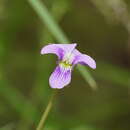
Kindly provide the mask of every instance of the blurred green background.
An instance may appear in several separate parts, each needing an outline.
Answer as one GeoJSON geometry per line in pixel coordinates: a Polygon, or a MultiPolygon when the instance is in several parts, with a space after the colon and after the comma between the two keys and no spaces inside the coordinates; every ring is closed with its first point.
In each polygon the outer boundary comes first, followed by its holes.
{"type": "MultiPolygon", "coordinates": [[[[77,69],[74,70],[71,84],[63,89],[59,91],[57,98],[56,98],[52,109],[46,121],[45,130],[130,130],[130,16],[130,0],[41,0],[42,4],[47,8],[52,17],[72,42],[78,43],[78,50],[91,56],[96,60],[97,66],[97,70],[92,70],[86,67],[96,82],[98,88],[95,92],[88,83],[84,79],[77,69]]],[[[51,95],[52,95],[53,91],[49,86],[48,81],[49,77],[56,65],[56,61],[57,57],[53,55],[40,56],[40,49],[45,45],[49,43],[59,43],[58,39],[54,35],[50,29],[51,27],[44,23],[46,19],[41,19],[31,3],[40,0],[0,0],[0,130],[35,130],[38,123],[51,95]]],[[[42,13],[45,14],[44,10],[42,13]]]]}

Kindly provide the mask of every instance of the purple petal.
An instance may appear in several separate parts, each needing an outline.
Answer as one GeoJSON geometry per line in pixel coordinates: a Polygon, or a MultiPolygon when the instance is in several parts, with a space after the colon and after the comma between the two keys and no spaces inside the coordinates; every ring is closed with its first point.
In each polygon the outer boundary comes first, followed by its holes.
{"type": "Polygon", "coordinates": [[[55,70],[51,75],[49,81],[49,85],[50,83],[51,88],[55,88],[60,89],[69,84],[71,80],[71,69],[70,68],[66,68],[59,66],[57,66],[55,70]]]}
{"type": "Polygon", "coordinates": [[[60,48],[58,44],[50,44],[48,45],[47,45],[41,49],[41,54],[46,54],[50,53],[55,54],[57,55],[59,59],[62,59],[64,51],[61,47],[60,48]]]}
{"type": "Polygon", "coordinates": [[[96,63],[94,59],[89,56],[85,54],[80,53],[76,48],[73,53],[75,55],[73,61],[73,63],[74,65],[80,63],[78,64],[87,65],[90,67],[94,69],[96,68],[96,63]]]}
{"type": "Polygon", "coordinates": [[[49,53],[56,54],[60,60],[61,60],[66,53],[71,53],[75,48],[77,44],[75,43],[73,44],[52,44],[46,45],[46,46],[42,48],[41,53],[42,54],[48,54],[49,53]]]}
{"type": "Polygon", "coordinates": [[[75,43],[71,44],[59,44],[59,47],[63,49],[65,52],[66,53],[70,53],[74,50],[77,45],[78,44],[75,43]]]}

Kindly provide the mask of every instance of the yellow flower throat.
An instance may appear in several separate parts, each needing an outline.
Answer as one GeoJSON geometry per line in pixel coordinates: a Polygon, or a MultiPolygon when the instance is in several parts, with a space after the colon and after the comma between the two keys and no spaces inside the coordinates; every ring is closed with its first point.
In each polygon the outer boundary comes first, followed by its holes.
{"type": "Polygon", "coordinates": [[[67,68],[71,68],[72,67],[72,63],[71,65],[68,61],[60,61],[60,63],[59,63],[62,67],[67,68]]]}

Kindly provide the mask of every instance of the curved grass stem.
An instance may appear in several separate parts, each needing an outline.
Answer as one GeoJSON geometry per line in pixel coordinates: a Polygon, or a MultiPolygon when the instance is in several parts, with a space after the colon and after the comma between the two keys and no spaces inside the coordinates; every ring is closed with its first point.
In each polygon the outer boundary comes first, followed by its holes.
{"type": "MultiPolygon", "coordinates": [[[[71,43],[71,41],[67,38],[65,34],[57,23],[54,19],[53,17],[48,10],[44,3],[45,2],[43,2],[40,0],[28,0],[28,1],[38,15],[42,22],[44,23],[51,33],[56,39],[59,43],[71,43]]],[[[87,69],[87,68],[79,66],[78,69],[82,76],[84,77],[85,81],[87,81],[91,87],[92,89],[96,90],[97,86],[95,79],[93,78],[91,74],[87,69]]]]}

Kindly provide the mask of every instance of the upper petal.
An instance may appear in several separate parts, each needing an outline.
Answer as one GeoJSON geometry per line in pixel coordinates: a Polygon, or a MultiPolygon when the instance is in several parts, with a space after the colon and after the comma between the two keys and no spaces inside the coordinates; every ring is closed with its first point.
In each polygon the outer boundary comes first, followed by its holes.
{"type": "Polygon", "coordinates": [[[70,44],[59,44],[59,48],[60,46],[64,51],[66,53],[70,53],[76,48],[77,44],[78,43],[74,43],[70,44]]]}
{"type": "Polygon", "coordinates": [[[46,54],[50,53],[55,54],[60,58],[58,59],[62,59],[64,55],[68,54],[66,53],[71,53],[75,48],[77,44],[75,43],[73,44],[52,44],[46,45],[46,46],[42,48],[41,53],[42,54],[46,54]]]}
{"type": "Polygon", "coordinates": [[[74,55],[73,63],[74,65],[79,63],[80,64],[87,65],[92,68],[95,69],[96,67],[96,63],[94,59],[89,56],[85,54],[80,53],[76,48],[73,53],[74,55]]]}
{"type": "Polygon", "coordinates": [[[62,59],[64,51],[58,44],[51,44],[44,46],[41,50],[41,54],[46,54],[50,53],[55,54],[57,55],[59,59],[62,59]]]}
{"type": "Polygon", "coordinates": [[[57,66],[55,70],[51,75],[49,79],[49,83],[51,87],[51,88],[55,88],[60,89],[69,84],[71,80],[71,69],[70,68],[66,68],[59,66],[57,66]]]}

